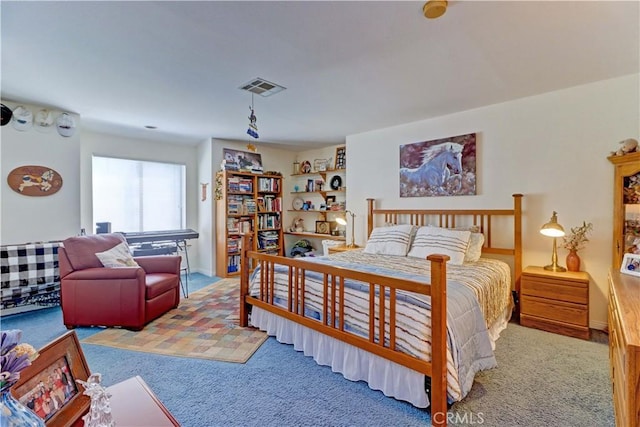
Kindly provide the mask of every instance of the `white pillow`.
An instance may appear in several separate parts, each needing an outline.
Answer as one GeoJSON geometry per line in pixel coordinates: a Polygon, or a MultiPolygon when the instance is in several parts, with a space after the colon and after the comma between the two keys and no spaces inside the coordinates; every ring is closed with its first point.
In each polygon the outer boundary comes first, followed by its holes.
{"type": "Polygon", "coordinates": [[[364,249],[364,253],[402,256],[406,256],[410,246],[416,227],[412,225],[394,225],[392,226],[380,227],[374,228],[364,249]]]}
{"type": "Polygon", "coordinates": [[[95,254],[103,265],[105,267],[111,268],[132,267],[137,267],[139,266],[135,261],[130,253],[129,248],[126,242],[122,242],[109,250],[95,254]]]}
{"type": "Polygon", "coordinates": [[[471,232],[469,241],[468,246],[465,253],[464,262],[475,262],[479,260],[482,253],[482,249],[485,239],[484,235],[481,233],[471,232]]]}
{"type": "Polygon", "coordinates": [[[461,265],[464,261],[465,254],[469,241],[471,233],[470,231],[455,230],[437,227],[426,226],[419,228],[417,232],[410,250],[407,256],[425,259],[430,254],[444,254],[450,257],[449,263],[456,265],[461,265]]]}

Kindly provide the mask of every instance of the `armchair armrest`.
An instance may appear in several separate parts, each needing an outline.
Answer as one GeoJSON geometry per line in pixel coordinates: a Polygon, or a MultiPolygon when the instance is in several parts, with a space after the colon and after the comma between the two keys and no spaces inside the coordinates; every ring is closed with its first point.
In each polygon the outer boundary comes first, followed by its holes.
{"type": "MultiPolygon", "coordinates": [[[[133,279],[142,278],[144,274],[144,270],[138,267],[125,267],[123,268],[90,268],[82,270],[77,270],[68,274],[65,278],[71,280],[112,280],[133,279]]],[[[145,283],[143,279],[141,283],[145,283]]]]}
{"type": "Polygon", "coordinates": [[[167,273],[179,275],[180,271],[181,256],[177,255],[154,255],[148,256],[135,257],[134,259],[146,273],[167,273]]]}

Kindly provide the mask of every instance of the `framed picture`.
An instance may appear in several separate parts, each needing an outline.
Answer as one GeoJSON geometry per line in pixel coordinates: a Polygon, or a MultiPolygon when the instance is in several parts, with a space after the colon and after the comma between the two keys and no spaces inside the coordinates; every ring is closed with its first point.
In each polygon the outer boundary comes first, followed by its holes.
{"type": "Polygon", "coordinates": [[[75,331],[70,331],[40,349],[38,358],[33,361],[31,365],[22,370],[18,381],[11,389],[12,395],[42,418],[48,426],[71,426],[88,411],[90,403],[90,397],[83,394],[85,388],[75,380],[87,381],[90,372],[75,331]]]}
{"type": "Polygon", "coordinates": [[[327,206],[331,206],[336,200],[336,196],[334,195],[328,195],[330,196],[326,196],[326,204],[327,206]]]}
{"type": "Polygon", "coordinates": [[[335,165],[334,169],[345,169],[346,167],[346,147],[340,147],[336,148],[336,154],[335,165]]]}
{"type": "Polygon", "coordinates": [[[325,159],[314,159],[313,171],[317,172],[321,172],[326,171],[327,167],[327,160],[325,159]]]}
{"type": "Polygon", "coordinates": [[[263,173],[263,168],[261,154],[252,152],[247,152],[224,148],[223,149],[223,169],[227,170],[254,173],[263,173]]]}
{"type": "Polygon", "coordinates": [[[462,135],[402,145],[400,147],[399,187],[400,197],[423,197],[446,196],[476,195],[476,133],[462,135]]]}
{"type": "Polygon", "coordinates": [[[315,232],[318,234],[331,234],[331,222],[329,221],[316,221],[315,232]]]}
{"type": "Polygon", "coordinates": [[[640,255],[636,254],[626,253],[623,258],[622,263],[620,270],[621,273],[632,275],[640,277],[640,255]]]}

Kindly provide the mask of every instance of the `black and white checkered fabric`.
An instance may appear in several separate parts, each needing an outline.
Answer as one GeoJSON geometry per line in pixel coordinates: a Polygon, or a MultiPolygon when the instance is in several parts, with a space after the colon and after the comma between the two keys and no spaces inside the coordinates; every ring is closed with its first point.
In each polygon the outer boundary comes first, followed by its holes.
{"type": "Polygon", "coordinates": [[[2,308],[27,304],[59,304],[60,279],[58,265],[58,248],[61,242],[48,242],[31,244],[0,246],[1,297],[2,308]]]}

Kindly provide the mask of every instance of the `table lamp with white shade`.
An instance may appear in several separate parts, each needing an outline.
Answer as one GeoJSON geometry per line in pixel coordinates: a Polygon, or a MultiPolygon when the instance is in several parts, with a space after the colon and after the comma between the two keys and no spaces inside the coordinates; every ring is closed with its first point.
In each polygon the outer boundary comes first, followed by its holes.
{"type": "Polygon", "coordinates": [[[336,218],[336,222],[341,225],[347,225],[346,214],[347,214],[351,215],[351,243],[344,245],[349,248],[358,248],[358,245],[355,244],[355,236],[354,232],[355,220],[355,214],[348,210],[346,211],[345,212],[345,217],[340,217],[336,218]]]}
{"type": "Polygon", "coordinates": [[[552,263],[544,267],[545,270],[560,272],[566,271],[566,268],[558,265],[557,246],[556,239],[559,237],[563,237],[565,234],[564,228],[557,222],[557,212],[553,211],[552,217],[549,222],[543,225],[540,230],[540,233],[548,237],[553,237],[553,242],[552,263]]]}

